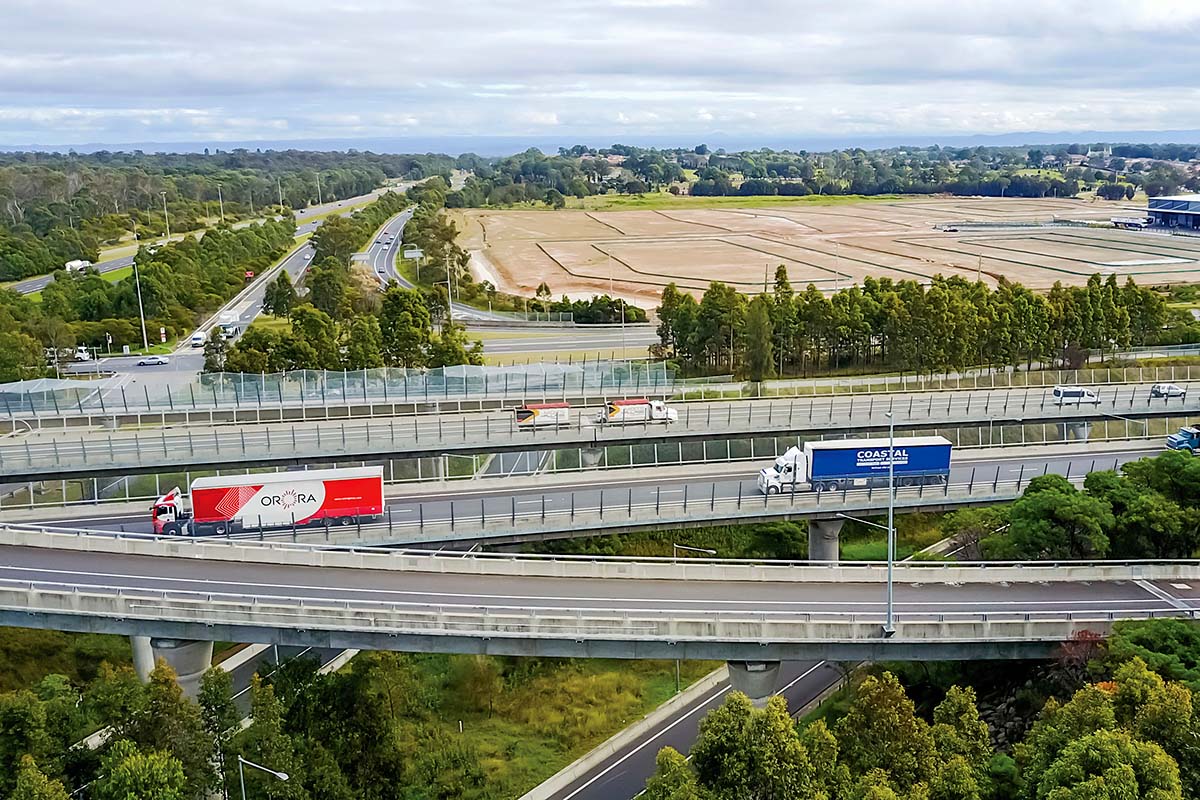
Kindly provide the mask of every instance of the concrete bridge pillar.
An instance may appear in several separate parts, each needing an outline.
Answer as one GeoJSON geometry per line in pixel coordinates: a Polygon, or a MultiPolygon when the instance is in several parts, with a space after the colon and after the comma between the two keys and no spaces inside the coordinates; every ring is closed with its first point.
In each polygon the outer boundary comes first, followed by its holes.
{"type": "Polygon", "coordinates": [[[135,635],[130,637],[133,653],[133,665],[138,677],[144,682],[148,682],[150,674],[154,667],[155,662],[150,636],[139,636],[135,635]]]}
{"type": "Polygon", "coordinates": [[[1090,421],[1075,421],[1069,422],[1059,423],[1059,431],[1064,440],[1085,441],[1089,440],[1092,424],[1090,421]]]}
{"type": "Polygon", "coordinates": [[[765,706],[768,699],[774,694],[777,683],[780,666],[780,661],[731,661],[727,662],[730,684],[732,689],[746,694],[757,707],[765,706]]]}
{"type": "Polygon", "coordinates": [[[839,538],[843,523],[842,519],[826,520],[818,520],[814,519],[809,521],[808,544],[808,557],[810,561],[828,561],[837,562],[839,558],[839,538]]]}
{"type": "Polygon", "coordinates": [[[588,468],[594,468],[599,466],[604,454],[604,448],[582,448],[580,451],[580,461],[581,467],[588,468]]]}
{"type": "Polygon", "coordinates": [[[163,658],[176,672],[178,682],[186,696],[195,698],[198,694],[201,677],[212,664],[213,642],[154,638],[143,636],[132,636],[134,669],[145,683],[159,658],[163,658]]]}

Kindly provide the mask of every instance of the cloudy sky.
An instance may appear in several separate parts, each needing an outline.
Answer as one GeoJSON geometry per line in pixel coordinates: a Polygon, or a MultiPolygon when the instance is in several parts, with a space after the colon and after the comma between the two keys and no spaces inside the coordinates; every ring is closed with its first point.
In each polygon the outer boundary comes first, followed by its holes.
{"type": "Polygon", "coordinates": [[[1034,131],[1200,130],[1200,0],[839,0],[449,0],[417,3],[406,0],[103,0],[4,0],[0,69],[0,144],[238,141],[336,138],[483,135],[547,138],[678,136],[682,145],[714,131],[747,142],[801,136],[963,135],[1034,131]]]}

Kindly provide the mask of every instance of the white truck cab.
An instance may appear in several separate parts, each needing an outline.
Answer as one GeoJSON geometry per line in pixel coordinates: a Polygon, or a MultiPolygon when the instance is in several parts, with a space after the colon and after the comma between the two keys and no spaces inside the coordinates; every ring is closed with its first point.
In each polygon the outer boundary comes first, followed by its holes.
{"type": "Polygon", "coordinates": [[[758,479],[758,489],[765,494],[777,494],[785,489],[790,490],[808,488],[808,455],[799,447],[793,446],[775,460],[774,465],[761,470],[758,479]]]}

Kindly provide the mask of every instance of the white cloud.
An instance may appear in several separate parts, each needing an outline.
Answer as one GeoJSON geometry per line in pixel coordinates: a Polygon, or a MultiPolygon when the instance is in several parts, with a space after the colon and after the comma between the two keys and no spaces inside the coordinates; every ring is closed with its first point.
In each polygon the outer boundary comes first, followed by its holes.
{"type": "Polygon", "coordinates": [[[201,4],[154,4],[146,0],[8,0],[4,50],[0,55],[0,143],[234,140],[464,134],[522,135],[552,130],[565,136],[628,134],[688,137],[717,131],[747,140],[795,135],[955,134],[1042,130],[1200,129],[1200,90],[1193,80],[1200,62],[1200,2],[1164,0],[1154,4],[1112,0],[977,0],[967,6],[948,0],[861,0],[857,2],[760,0],[461,0],[439,6],[408,0],[364,0],[333,6],[313,0],[210,0],[201,4]]]}

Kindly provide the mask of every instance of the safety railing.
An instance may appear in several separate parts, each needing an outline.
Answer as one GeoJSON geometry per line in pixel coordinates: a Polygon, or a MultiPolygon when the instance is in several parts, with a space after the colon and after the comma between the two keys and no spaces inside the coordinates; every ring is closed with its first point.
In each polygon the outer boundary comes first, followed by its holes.
{"type": "Polygon", "coordinates": [[[1090,421],[1200,412],[1200,396],[1152,399],[1142,386],[1120,386],[1098,391],[1095,402],[1057,401],[1048,389],[1016,389],[993,392],[929,393],[925,395],[822,398],[693,404],[681,406],[677,421],[603,426],[582,412],[559,424],[519,424],[510,412],[280,424],[143,431],[95,431],[25,434],[0,440],[0,479],[22,480],[93,473],[128,474],[159,471],[167,463],[180,470],[201,465],[311,461],[341,461],[430,454],[560,449],[575,447],[600,448],[610,445],[659,440],[765,437],[832,429],[845,431],[881,429],[892,420],[900,428],[937,426],[946,427],[1025,421],[1085,425],[1090,421]]]}

